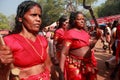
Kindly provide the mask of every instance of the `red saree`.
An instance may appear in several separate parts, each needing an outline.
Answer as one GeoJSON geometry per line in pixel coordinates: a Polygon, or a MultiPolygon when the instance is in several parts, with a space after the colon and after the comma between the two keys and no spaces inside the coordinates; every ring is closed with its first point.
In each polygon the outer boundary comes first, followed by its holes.
{"type": "MultiPolygon", "coordinates": [[[[97,76],[96,73],[97,75],[96,60],[94,56],[94,52],[93,54],[94,51],[91,51],[91,55],[92,53],[91,57],[87,58],[82,58],[74,55],[68,54],[67,59],[66,57],[65,65],[64,70],[65,68],[64,72],[65,70],[64,74],[65,72],[65,80],[97,80],[97,76]]],[[[83,30],[79,31],[75,30],[76,29],[72,29],[70,30],[66,33],[64,40],[65,38],[65,43],[69,42],[71,43],[70,48],[70,50],[75,49],[81,48],[82,47],[87,46],[89,45],[89,41],[90,37],[88,33],[83,30]]]]}
{"type": "MultiPolygon", "coordinates": [[[[14,61],[14,65],[17,67],[23,68],[27,68],[32,66],[44,63],[47,57],[47,54],[46,49],[48,44],[46,39],[42,36],[37,36],[36,41],[34,42],[30,40],[25,38],[22,36],[18,34],[11,34],[13,35],[9,35],[5,37],[4,36],[4,40],[7,46],[9,46],[13,53],[14,61]],[[35,47],[36,51],[34,50],[35,47]],[[37,51],[38,53],[35,52],[37,51]],[[34,48],[33,47],[34,45],[34,48]]],[[[25,79],[20,79],[23,80],[38,80],[42,77],[43,80],[50,80],[49,75],[50,75],[48,70],[47,69],[42,73],[34,75],[32,75],[29,77],[25,79]]]]}
{"type": "Polygon", "coordinates": [[[54,40],[58,41],[57,42],[56,46],[57,58],[59,59],[60,58],[60,54],[62,49],[62,45],[64,38],[65,31],[61,28],[60,28],[56,30],[54,36],[54,40]]]}
{"type": "Polygon", "coordinates": [[[50,78],[50,72],[46,69],[44,72],[39,74],[30,76],[27,78],[23,78],[20,80],[50,80],[49,76],[50,78]]]}

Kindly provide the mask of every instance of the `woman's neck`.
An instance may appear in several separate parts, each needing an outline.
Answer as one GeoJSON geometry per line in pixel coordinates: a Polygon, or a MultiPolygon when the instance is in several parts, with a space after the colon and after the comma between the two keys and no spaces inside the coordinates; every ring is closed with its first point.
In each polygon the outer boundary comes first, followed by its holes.
{"type": "Polygon", "coordinates": [[[25,31],[21,31],[19,34],[25,38],[29,39],[33,41],[37,40],[36,39],[37,34],[32,33],[25,31]]]}
{"type": "Polygon", "coordinates": [[[72,28],[80,31],[84,29],[82,28],[78,28],[76,28],[78,27],[72,28]]]}

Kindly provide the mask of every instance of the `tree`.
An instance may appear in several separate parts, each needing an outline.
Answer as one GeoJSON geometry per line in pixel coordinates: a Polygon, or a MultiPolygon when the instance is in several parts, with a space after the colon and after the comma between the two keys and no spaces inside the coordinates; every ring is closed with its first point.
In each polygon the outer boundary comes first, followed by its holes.
{"type": "Polygon", "coordinates": [[[59,17],[64,14],[64,7],[65,3],[61,0],[43,0],[45,1],[41,0],[37,0],[38,3],[41,4],[41,5],[43,9],[43,13],[42,11],[43,15],[42,22],[42,27],[49,25],[58,20],[59,17]],[[58,7],[58,5],[59,5],[59,6],[58,7]]]}
{"type": "MultiPolygon", "coordinates": [[[[83,2],[83,0],[32,0],[38,2],[42,6],[42,9],[43,9],[42,13],[43,13],[43,17],[42,17],[42,27],[47,26],[58,20],[61,15],[65,14],[65,15],[69,15],[70,11],[66,11],[67,8],[67,5],[74,8],[75,10],[79,10],[79,7],[82,6],[82,2],[83,2]]],[[[16,22],[14,21],[15,19],[14,19],[15,15],[12,15],[7,18],[7,17],[4,16],[5,16],[0,14],[0,20],[2,19],[2,21],[0,21],[0,28],[4,29],[3,28],[12,29],[14,27],[14,22],[16,22]],[[3,23],[3,18],[5,18],[6,20],[5,23],[3,23]],[[1,18],[1,16],[4,16],[4,17],[1,18]],[[4,25],[3,25],[4,24],[4,25]]],[[[98,0],[88,0],[86,1],[87,3],[91,3],[89,5],[90,5],[98,0]]],[[[81,11],[84,11],[83,13],[85,13],[85,14],[89,12],[85,12],[85,9],[81,11]]]]}
{"type": "Polygon", "coordinates": [[[8,20],[11,31],[15,25],[15,15],[14,14],[9,16],[8,15],[8,20]]]}
{"type": "Polygon", "coordinates": [[[116,1],[112,0],[108,0],[104,3],[106,4],[103,4],[100,8],[99,6],[98,15],[100,17],[110,16],[113,15],[120,14],[120,0],[114,0],[116,1]]]}
{"type": "MultiPolygon", "coordinates": [[[[79,6],[82,6],[82,2],[84,1],[81,0],[36,0],[40,5],[41,3],[41,5],[43,9],[43,16],[42,21],[43,19],[42,25],[43,27],[49,25],[54,22],[58,20],[61,15],[65,14],[70,15],[68,14],[72,11],[67,11],[67,7],[70,8],[68,7],[73,8],[75,8],[72,10],[76,9],[74,10],[78,10],[79,6]]],[[[92,3],[98,0],[87,0],[87,3],[93,4],[92,3]]]]}
{"type": "Polygon", "coordinates": [[[10,29],[9,23],[6,16],[1,13],[0,14],[0,29],[10,29]]]}

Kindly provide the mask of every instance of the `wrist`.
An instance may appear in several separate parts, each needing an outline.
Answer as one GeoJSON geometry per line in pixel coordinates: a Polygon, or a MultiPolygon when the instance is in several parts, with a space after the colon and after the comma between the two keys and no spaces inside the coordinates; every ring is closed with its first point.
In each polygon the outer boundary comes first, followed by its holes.
{"type": "Polygon", "coordinates": [[[0,56],[0,65],[3,64],[0,56]]]}

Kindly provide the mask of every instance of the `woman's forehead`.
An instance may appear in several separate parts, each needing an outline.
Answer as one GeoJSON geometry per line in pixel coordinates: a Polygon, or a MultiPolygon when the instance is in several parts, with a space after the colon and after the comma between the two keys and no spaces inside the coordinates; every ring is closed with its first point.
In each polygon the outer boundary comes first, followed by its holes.
{"type": "Polygon", "coordinates": [[[37,6],[33,6],[32,8],[27,11],[27,12],[34,13],[41,14],[41,8],[40,8],[37,6]]]}

